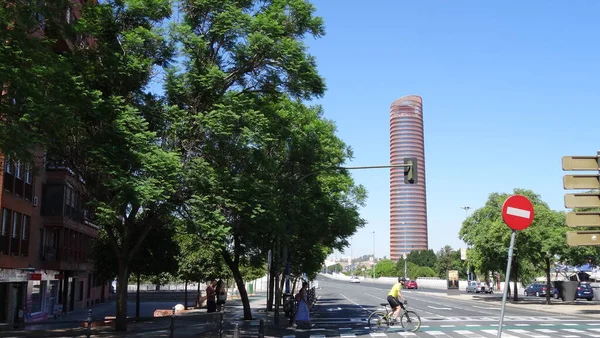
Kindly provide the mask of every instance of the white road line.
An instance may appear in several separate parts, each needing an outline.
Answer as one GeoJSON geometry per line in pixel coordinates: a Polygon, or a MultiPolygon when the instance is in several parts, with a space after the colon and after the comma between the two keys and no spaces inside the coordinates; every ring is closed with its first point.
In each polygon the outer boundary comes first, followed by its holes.
{"type": "Polygon", "coordinates": [[[454,325],[440,325],[440,327],[457,327],[454,325]]]}
{"type": "Polygon", "coordinates": [[[452,308],[446,307],[441,307],[427,306],[430,308],[438,310],[452,310],[452,308]]]}
{"type": "Polygon", "coordinates": [[[509,215],[525,218],[529,219],[531,214],[532,213],[528,210],[521,209],[512,207],[507,207],[507,209],[506,213],[509,215]]]}
{"type": "Polygon", "coordinates": [[[526,326],[530,326],[530,324],[521,324],[517,323],[513,325],[521,327],[526,326]]]}
{"type": "Polygon", "coordinates": [[[388,336],[384,333],[371,333],[370,336],[373,337],[386,337],[388,336]]]}
{"type": "Polygon", "coordinates": [[[555,330],[545,329],[535,329],[535,331],[538,331],[544,333],[554,333],[559,332],[555,330]]]}
{"type": "Polygon", "coordinates": [[[418,336],[415,333],[411,332],[399,332],[399,335],[406,337],[409,336],[418,336]]]}
{"type": "Polygon", "coordinates": [[[447,334],[441,331],[427,331],[428,334],[435,336],[447,336],[447,334]]]}
{"type": "Polygon", "coordinates": [[[459,334],[463,337],[472,338],[484,338],[484,337],[473,332],[468,330],[456,330],[452,332],[455,332],[459,334]]]}
{"type": "MultiPolygon", "coordinates": [[[[502,338],[518,338],[520,337],[516,336],[510,334],[505,331],[503,331],[502,334],[502,338]]],[[[498,331],[496,330],[482,330],[482,332],[483,332],[497,336],[498,331]]]]}
{"type": "Polygon", "coordinates": [[[550,336],[544,335],[539,335],[534,333],[530,333],[530,331],[519,329],[509,329],[508,331],[515,333],[523,334],[529,337],[538,338],[550,338],[550,336]]]}

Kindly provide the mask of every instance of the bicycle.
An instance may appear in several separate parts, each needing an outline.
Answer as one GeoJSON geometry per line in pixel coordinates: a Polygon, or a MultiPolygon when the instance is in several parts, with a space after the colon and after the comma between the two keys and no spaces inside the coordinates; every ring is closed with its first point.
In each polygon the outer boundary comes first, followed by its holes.
{"type": "Polygon", "coordinates": [[[399,318],[402,327],[408,331],[415,332],[421,327],[421,319],[416,312],[407,310],[405,306],[402,310],[395,322],[393,319],[393,311],[388,311],[388,303],[380,303],[381,306],[384,306],[385,313],[379,309],[372,312],[368,318],[368,326],[371,331],[387,331],[389,327],[394,325],[399,318]]]}

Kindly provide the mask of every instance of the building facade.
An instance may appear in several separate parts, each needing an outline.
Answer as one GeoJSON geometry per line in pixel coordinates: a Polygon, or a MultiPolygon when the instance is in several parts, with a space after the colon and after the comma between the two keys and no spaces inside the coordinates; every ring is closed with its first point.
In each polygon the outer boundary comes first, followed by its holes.
{"type": "Polygon", "coordinates": [[[14,323],[39,321],[77,309],[88,308],[108,300],[108,291],[109,283],[97,277],[89,260],[93,241],[98,235],[98,227],[92,223],[82,201],[73,177],[68,169],[51,163],[40,163],[36,165],[27,165],[9,158],[2,157],[2,191],[0,203],[1,216],[0,223],[0,324],[10,325],[14,323]]]}
{"type": "MultiPolygon", "coordinates": [[[[96,277],[89,256],[93,241],[98,235],[98,227],[92,223],[78,192],[81,188],[68,168],[46,162],[43,153],[36,154],[37,163],[25,163],[17,159],[9,158],[0,153],[0,329],[11,328],[18,323],[38,321],[77,309],[90,307],[108,300],[109,283],[96,277]]],[[[81,5],[86,0],[73,0],[58,19],[71,23],[81,16],[81,5]]],[[[58,39],[53,51],[60,53],[72,51],[73,41],[58,39]]],[[[31,32],[32,39],[45,34],[45,19],[41,16],[38,30],[31,32]]],[[[0,84],[2,91],[0,99],[9,100],[6,84],[0,84]]]]}
{"type": "Polygon", "coordinates": [[[390,258],[395,261],[414,250],[428,250],[427,210],[426,205],[426,188],[424,142],[422,98],[414,95],[410,95],[401,98],[393,102],[390,109],[390,164],[403,164],[405,157],[417,157],[417,184],[404,184],[404,168],[392,168],[390,180],[390,258]]]}

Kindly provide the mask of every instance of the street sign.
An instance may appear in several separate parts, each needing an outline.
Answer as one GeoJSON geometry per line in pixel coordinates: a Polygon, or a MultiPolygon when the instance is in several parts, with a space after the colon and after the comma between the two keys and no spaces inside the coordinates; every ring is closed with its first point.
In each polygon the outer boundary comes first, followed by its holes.
{"type": "MultiPolygon", "coordinates": [[[[586,190],[593,190],[600,189],[600,151],[594,156],[566,156],[562,157],[562,167],[564,171],[594,171],[596,172],[580,175],[564,175],[563,180],[563,186],[565,189],[586,190]]],[[[593,211],[583,211],[575,210],[566,214],[566,224],[570,227],[600,227],[600,198],[600,193],[579,193],[564,194],[565,208],[575,209],[586,208],[593,211]]],[[[575,231],[571,232],[567,232],[567,242],[569,246],[583,246],[587,245],[594,246],[600,245],[600,232],[594,231],[575,231]]]]}
{"type": "Polygon", "coordinates": [[[600,231],[576,231],[574,232],[567,232],[567,242],[569,246],[596,246],[600,245],[600,231]]]}
{"type": "Polygon", "coordinates": [[[600,212],[570,212],[566,214],[566,222],[567,226],[572,227],[588,226],[589,227],[600,227],[600,212]]]}
{"type": "Polygon", "coordinates": [[[600,175],[593,175],[587,174],[589,175],[565,175],[563,178],[563,185],[564,189],[600,189],[600,175]]]}
{"type": "Polygon", "coordinates": [[[563,156],[562,159],[562,165],[563,171],[581,171],[594,170],[596,171],[600,169],[599,164],[598,160],[599,160],[598,156],[563,156]]]}
{"type": "Polygon", "coordinates": [[[600,208],[600,194],[594,193],[578,193],[574,194],[565,194],[565,208],[600,208]]]}
{"type": "Polygon", "coordinates": [[[528,227],[533,222],[534,216],[534,209],[532,203],[527,197],[520,195],[513,195],[504,202],[502,209],[502,217],[505,223],[513,230],[522,230],[528,227]]]}

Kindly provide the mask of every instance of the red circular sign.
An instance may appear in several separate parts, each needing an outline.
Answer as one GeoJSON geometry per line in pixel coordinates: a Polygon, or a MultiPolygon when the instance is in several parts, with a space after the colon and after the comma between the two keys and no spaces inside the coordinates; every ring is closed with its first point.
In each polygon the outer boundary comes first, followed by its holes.
{"type": "Polygon", "coordinates": [[[522,230],[528,227],[533,222],[534,216],[534,210],[533,205],[527,197],[520,195],[514,195],[508,198],[507,198],[502,207],[502,217],[505,223],[513,230],[522,230]]]}

